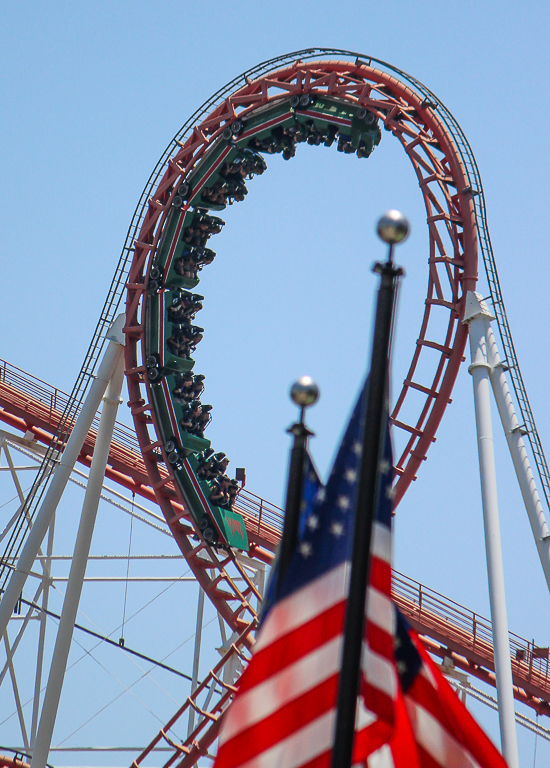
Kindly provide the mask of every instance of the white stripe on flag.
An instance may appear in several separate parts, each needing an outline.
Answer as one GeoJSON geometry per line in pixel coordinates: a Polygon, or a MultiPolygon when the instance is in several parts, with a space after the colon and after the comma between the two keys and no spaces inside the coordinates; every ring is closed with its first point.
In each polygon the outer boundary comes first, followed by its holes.
{"type": "Polygon", "coordinates": [[[378,558],[391,564],[392,544],[392,537],[390,529],[380,522],[374,522],[373,526],[372,537],[371,553],[378,558]]]}
{"type": "Polygon", "coordinates": [[[278,603],[273,607],[260,632],[254,648],[255,653],[305,623],[319,615],[342,600],[346,595],[349,564],[346,562],[326,574],[278,603]]]}
{"type": "Polygon", "coordinates": [[[366,681],[374,687],[382,691],[395,700],[397,688],[397,677],[395,668],[393,664],[385,658],[371,650],[369,646],[364,643],[363,646],[361,666],[366,681]]]}
{"type": "Polygon", "coordinates": [[[367,760],[367,764],[368,768],[396,768],[390,746],[388,744],[384,744],[377,750],[370,755],[367,760]]]}
{"type": "Polygon", "coordinates": [[[419,673],[424,676],[429,682],[431,686],[437,690],[439,686],[434,676],[433,675],[431,670],[427,667],[424,662],[419,673]]]}
{"type": "Polygon", "coordinates": [[[320,755],[331,748],[332,744],[335,710],[333,709],[314,721],[264,752],[239,766],[239,768],[283,768],[296,768],[320,755]]]}
{"type": "Polygon", "coordinates": [[[425,749],[432,758],[444,768],[480,768],[478,763],[462,745],[458,743],[450,733],[424,708],[418,704],[408,696],[405,697],[406,706],[417,743],[425,749]]]}
{"type": "Polygon", "coordinates": [[[273,714],[287,704],[337,673],[340,663],[342,636],[340,635],[324,645],[247,691],[242,692],[229,707],[220,737],[220,744],[228,741],[240,733],[273,714]]]}
{"type": "Polygon", "coordinates": [[[386,595],[373,587],[369,587],[367,598],[367,619],[393,637],[395,633],[395,613],[391,599],[386,595]]]}
{"type": "Polygon", "coordinates": [[[358,697],[356,711],[355,730],[358,732],[373,724],[377,719],[377,715],[369,709],[365,707],[364,702],[362,697],[358,697]]]}

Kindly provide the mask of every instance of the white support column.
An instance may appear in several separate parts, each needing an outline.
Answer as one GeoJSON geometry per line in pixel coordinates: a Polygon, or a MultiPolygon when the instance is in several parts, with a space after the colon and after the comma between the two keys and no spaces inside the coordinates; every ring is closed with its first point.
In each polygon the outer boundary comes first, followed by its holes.
{"type": "Polygon", "coordinates": [[[35,678],[30,744],[32,750],[36,739],[38,724],[39,710],[42,686],[42,677],[45,643],[47,624],[47,613],[48,607],[50,586],[53,586],[53,582],[50,577],[51,573],[51,558],[53,550],[55,523],[55,513],[50,524],[47,545],[47,556],[43,581],[44,586],[41,601],[42,611],[39,616],[39,632],[35,678]]]}
{"type": "Polygon", "coordinates": [[[83,404],[59,463],[55,471],[40,508],[36,515],[17,563],[0,604],[0,638],[4,634],[16,603],[20,596],[31,568],[70,476],[98,409],[107,384],[112,378],[124,339],[122,331],[125,319],[125,315],[119,315],[106,336],[110,341],[105,353],[94,381],[83,404]]]}
{"type": "Polygon", "coordinates": [[[519,768],[510,652],[504,582],[504,574],[502,556],[491,412],[490,389],[490,367],[487,356],[487,336],[490,320],[494,319],[479,295],[469,291],[467,295],[464,322],[468,323],[472,362],[469,368],[473,381],[485,536],[497,693],[502,752],[510,768],[519,768]]]}
{"type": "Polygon", "coordinates": [[[98,508],[118,408],[124,376],[123,346],[118,344],[118,357],[113,375],[107,387],[91,465],[87,488],[83,504],[80,522],[54,650],[31,763],[32,768],[45,768],[48,757],[72,639],[98,508]]]}
{"type": "Polygon", "coordinates": [[[544,512],[516,414],[503,365],[500,358],[493,330],[489,324],[487,339],[487,350],[491,381],[496,402],[525,505],[545,577],[550,591],[550,531],[546,521],[544,512]]]}
{"type": "MultiPolygon", "coordinates": [[[[199,592],[197,608],[197,617],[195,639],[191,689],[192,694],[198,686],[199,667],[202,636],[203,621],[204,609],[204,591],[199,585],[199,592]]],[[[189,712],[188,737],[195,728],[195,711],[193,707],[189,707],[189,712]]]]}
{"type": "MultiPolygon", "coordinates": [[[[12,657],[14,655],[17,649],[25,631],[31,619],[35,615],[35,610],[32,606],[29,606],[15,639],[11,646],[12,657]]],[[[31,599],[30,603],[37,603],[44,586],[43,580],[42,581],[31,599]]],[[[7,660],[0,674],[0,688],[2,685],[5,677],[8,671],[8,662],[7,660]]]]}
{"type": "Polygon", "coordinates": [[[4,636],[4,640],[7,658],[7,662],[10,674],[15,701],[24,745],[26,750],[29,750],[30,746],[21,703],[13,662],[13,657],[8,638],[8,633],[6,632],[4,636]]]}

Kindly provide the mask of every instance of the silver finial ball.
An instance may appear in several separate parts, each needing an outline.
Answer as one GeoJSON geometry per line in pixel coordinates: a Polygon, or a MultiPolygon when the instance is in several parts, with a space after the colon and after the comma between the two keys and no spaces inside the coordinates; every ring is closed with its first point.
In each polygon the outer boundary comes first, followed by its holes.
{"type": "Polygon", "coordinates": [[[402,213],[396,210],[390,210],[383,215],[379,220],[377,224],[377,232],[380,238],[388,244],[393,245],[405,240],[409,233],[409,222],[402,213]]]}
{"type": "Polygon", "coordinates": [[[303,376],[293,384],[290,391],[291,398],[296,405],[303,408],[314,404],[319,399],[319,388],[309,376],[303,376]]]}

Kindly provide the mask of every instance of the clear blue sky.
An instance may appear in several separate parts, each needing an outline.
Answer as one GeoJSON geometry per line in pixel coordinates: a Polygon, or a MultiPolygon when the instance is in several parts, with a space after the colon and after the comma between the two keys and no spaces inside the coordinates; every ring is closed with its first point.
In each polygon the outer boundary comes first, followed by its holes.
{"type": "MultiPolygon", "coordinates": [[[[404,2],[331,4],[326,2],[143,2],[36,2],[4,4],[0,34],[1,254],[5,272],[0,291],[4,330],[0,356],[63,389],[71,389],[107,292],[135,205],[153,166],[175,132],[202,102],[238,73],[274,55],[316,45],[351,49],[386,60],[418,78],[439,96],[462,125],[476,156],[484,184],[491,234],[515,343],[543,443],[550,446],[550,415],[547,402],[549,320],[548,285],[548,68],[549,6],[541,2],[404,2]]],[[[412,354],[427,280],[425,218],[412,170],[387,133],[368,162],[327,150],[301,146],[294,161],[268,157],[269,172],[250,183],[248,199],[223,213],[228,226],[212,243],[219,256],[199,286],[206,299],[200,319],[207,332],[195,359],[207,378],[207,401],[214,405],[214,421],[208,432],[217,450],[226,450],[234,466],[246,466],[249,489],[279,504],[283,495],[288,439],[284,431],[295,415],[286,393],[293,378],[309,372],[321,386],[321,402],[311,411],[312,451],[324,472],[365,367],[375,282],[369,266],[383,252],[373,233],[375,220],[386,208],[399,207],[411,218],[412,235],[397,255],[407,272],[400,300],[395,366],[395,390],[412,354]]],[[[464,367],[434,447],[399,510],[396,523],[396,568],[486,616],[488,609],[471,382],[464,367]]],[[[510,628],[542,645],[550,644],[550,602],[503,440],[495,424],[510,628]]],[[[521,733],[522,765],[532,762],[533,736],[521,733]]],[[[484,715],[494,737],[497,719],[484,715]]],[[[539,746],[539,766],[546,747],[539,746]]]]}

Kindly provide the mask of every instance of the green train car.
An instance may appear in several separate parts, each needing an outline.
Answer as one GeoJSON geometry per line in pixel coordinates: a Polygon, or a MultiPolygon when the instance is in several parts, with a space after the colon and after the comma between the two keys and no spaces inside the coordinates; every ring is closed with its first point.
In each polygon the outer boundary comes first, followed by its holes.
{"type": "Polygon", "coordinates": [[[228,546],[247,551],[248,541],[244,519],[237,511],[212,504],[209,499],[212,486],[197,475],[198,455],[210,446],[210,440],[189,433],[180,426],[184,408],[174,398],[178,374],[194,369],[195,363],[184,343],[178,348],[177,338],[202,338],[201,329],[188,323],[176,324],[168,311],[184,290],[190,290],[198,286],[200,270],[214,260],[215,254],[207,245],[210,237],[220,232],[225,223],[215,214],[233,202],[244,200],[247,193],[245,181],[264,172],[268,168],[262,155],[281,154],[287,160],[294,156],[298,143],[329,146],[336,142],[338,151],[367,158],[382,139],[377,116],[364,107],[331,97],[303,94],[279,100],[235,118],[223,131],[186,178],[182,178],[173,192],[171,209],[166,219],[160,240],[149,267],[144,313],[145,321],[144,355],[156,427],[163,444],[163,455],[190,510],[200,534],[212,545],[228,546]]]}

